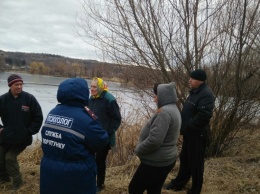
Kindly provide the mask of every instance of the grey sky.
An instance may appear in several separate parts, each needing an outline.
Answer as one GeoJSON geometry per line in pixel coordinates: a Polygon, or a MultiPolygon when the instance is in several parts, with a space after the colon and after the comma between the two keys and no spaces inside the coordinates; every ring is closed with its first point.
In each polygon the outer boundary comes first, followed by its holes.
{"type": "Polygon", "coordinates": [[[0,50],[9,51],[29,52],[38,53],[44,53],[61,55],[66,57],[70,57],[84,59],[94,59],[99,60],[98,56],[94,48],[82,40],[77,34],[75,28],[77,28],[76,18],[76,14],[81,12],[82,8],[79,0],[0,0],[0,50]]]}

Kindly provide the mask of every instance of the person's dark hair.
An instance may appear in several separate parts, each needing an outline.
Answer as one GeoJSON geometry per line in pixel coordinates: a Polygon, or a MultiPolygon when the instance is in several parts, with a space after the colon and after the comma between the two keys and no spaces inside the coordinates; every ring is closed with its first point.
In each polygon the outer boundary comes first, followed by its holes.
{"type": "Polygon", "coordinates": [[[153,89],[154,94],[157,95],[157,88],[160,83],[155,83],[153,89]]]}

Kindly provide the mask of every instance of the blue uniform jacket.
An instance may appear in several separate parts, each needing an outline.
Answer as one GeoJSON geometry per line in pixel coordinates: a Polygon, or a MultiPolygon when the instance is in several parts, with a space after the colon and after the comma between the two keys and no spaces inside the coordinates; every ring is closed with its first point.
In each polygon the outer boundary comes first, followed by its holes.
{"type": "Polygon", "coordinates": [[[50,111],[41,130],[43,157],[41,161],[40,174],[40,194],[96,194],[96,170],[95,157],[94,153],[102,149],[108,142],[108,133],[101,126],[100,122],[91,116],[84,108],[88,103],[89,91],[87,83],[84,79],[76,78],[66,80],[60,84],[57,95],[57,98],[60,104],[50,111]]]}

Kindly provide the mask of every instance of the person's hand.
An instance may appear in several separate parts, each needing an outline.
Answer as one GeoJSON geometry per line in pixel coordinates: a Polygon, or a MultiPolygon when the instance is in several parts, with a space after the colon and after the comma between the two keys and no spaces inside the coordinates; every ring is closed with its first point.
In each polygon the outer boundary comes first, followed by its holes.
{"type": "Polygon", "coordinates": [[[0,135],[3,129],[2,127],[0,130],[0,135]]]}

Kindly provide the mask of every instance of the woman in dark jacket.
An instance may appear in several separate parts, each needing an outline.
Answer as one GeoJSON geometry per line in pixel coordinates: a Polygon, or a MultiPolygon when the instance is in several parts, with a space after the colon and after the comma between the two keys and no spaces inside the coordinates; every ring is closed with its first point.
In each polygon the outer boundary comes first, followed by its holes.
{"type": "Polygon", "coordinates": [[[51,110],[46,119],[41,132],[42,136],[42,141],[43,157],[41,161],[40,174],[40,194],[96,194],[96,173],[95,152],[96,152],[104,148],[108,142],[108,136],[106,131],[101,127],[100,123],[92,112],[85,106],[88,104],[89,90],[86,80],[79,78],[72,78],[62,82],[58,88],[57,99],[60,103],[55,108],[51,110]]]}
{"type": "Polygon", "coordinates": [[[108,90],[107,84],[100,78],[95,77],[91,83],[91,95],[90,99],[89,104],[90,109],[95,113],[101,122],[102,126],[107,132],[109,136],[109,142],[104,149],[96,153],[96,160],[98,173],[97,176],[97,192],[100,192],[104,187],[106,168],[106,160],[108,152],[112,146],[113,149],[116,145],[115,133],[119,127],[121,122],[121,116],[120,112],[119,107],[115,98],[108,90]]]}

